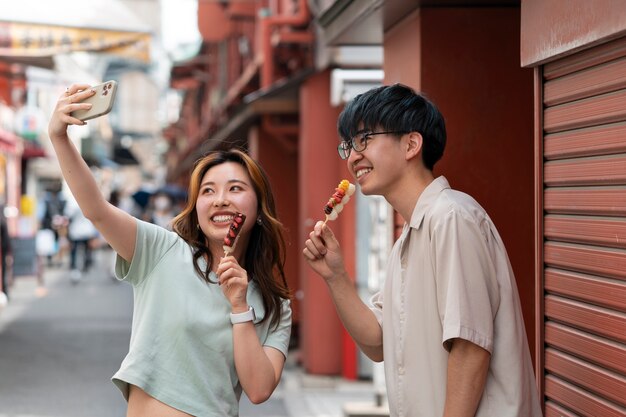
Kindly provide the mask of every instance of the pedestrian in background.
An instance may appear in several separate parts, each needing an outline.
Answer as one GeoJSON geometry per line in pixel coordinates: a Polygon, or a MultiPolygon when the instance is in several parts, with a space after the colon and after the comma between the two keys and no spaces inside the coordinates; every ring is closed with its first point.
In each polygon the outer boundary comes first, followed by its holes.
{"type": "Polygon", "coordinates": [[[85,217],[76,201],[71,199],[66,204],[64,213],[69,223],[67,229],[67,235],[70,245],[70,278],[73,283],[77,283],[89,269],[93,262],[93,250],[94,241],[98,236],[98,231],[91,222],[85,217]]]}
{"type": "Polygon", "coordinates": [[[493,223],[482,207],[469,195],[451,189],[445,177],[434,178],[433,167],[443,154],[446,142],[446,132],[444,118],[432,103],[406,86],[396,84],[371,90],[357,97],[345,107],[339,118],[338,128],[342,141],[337,149],[365,195],[382,195],[405,220],[404,228],[389,257],[386,282],[383,290],[373,296],[371,307],[362,302],[346,271],[339,243],[328,225],[318,221],[305,244],[304,255],[311,267],[324,278],[344,325],[365,354],[375,361],[384,361],[390,411],[392,416],[497,417],[535,417],[541,414],[516,283],[504,245],[493,223]]]}
{"type": "Polygon", "coordinates": [[[173,222],[173,232],[135,218],[111,204],[101,195],[89,169],[67,135],[67,126],[85,124],[69,115],[73,111],[92,107],[79,102],[94,94],[87,84],[75,84],[59,98],[49,124],[49,134],[65,179],[83,212],[118,254],[116,274],[133,286],[135,303],[130,350],[113,380],[128,400],[128,416],[237,416],[242,389],[254,404],[268,399],[279,382],[286,357],[291,325],[291,311],[284,273],[284,241],[268,179],[259,165],[244,153],[236,150],[212,153],[198,161],[191,176],[188,204],[173,222]],[[249,220],[243,223],[234,251],[225,256],[222,242],[236,213],[244,213],[249,220]]]}
{"type": "Polygon", "coordinates": [[[150,203],[148,207],[148,214],[150,222],[170,230],[172,229],[172,221],[175,216],[172,198],[166,193],[158,190],[150,199],[150,203]]]}
{"type": "Polygon", "coordinates": [[[61,183],[48,188],[39,209],[40,215],[40,226],[37,235],[39,251],[39,255],[46,258],[48,267],[57,266],[61,263],[62,253],[61,249],[62,243],[62,239],[65,235],[67,230],[67,219],[64,214],[66,203],[61,190],[61,183]]]}

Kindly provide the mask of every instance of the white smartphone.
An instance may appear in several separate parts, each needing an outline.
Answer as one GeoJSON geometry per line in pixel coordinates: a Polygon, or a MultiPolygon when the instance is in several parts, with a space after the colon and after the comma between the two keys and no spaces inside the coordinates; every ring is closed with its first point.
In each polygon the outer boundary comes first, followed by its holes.
{"type": "Polygon", "coordinates": [[[72,116],[82,121],[89,120],[106,114],[110,112],[113,106],[117,88],[117,82],[112,80],[92,87],[96,92],[95,94],[83,101],[83,103],[91,103],[92,107],[87,110],[77,110],[71,113],[72,116]]]}

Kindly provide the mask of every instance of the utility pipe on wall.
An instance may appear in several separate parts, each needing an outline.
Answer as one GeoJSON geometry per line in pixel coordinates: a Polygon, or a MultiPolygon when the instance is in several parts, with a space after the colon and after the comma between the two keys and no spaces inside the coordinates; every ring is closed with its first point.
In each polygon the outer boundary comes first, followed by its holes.
{"type": "Polygon", "coordinates": [[[310,19],[310,14],[306,0],[299,0],[298,5],[298,13],[291,15],[281,15],[264,17],[260,22],[259,33],[261,41],[261,51],[263,59],[263,63],[261,69],[260,80],[262,89],[269,87],[273,81],[274,65],[271,40],[272,28],[276,26],[302,26],[308,23],[310,19]]]}

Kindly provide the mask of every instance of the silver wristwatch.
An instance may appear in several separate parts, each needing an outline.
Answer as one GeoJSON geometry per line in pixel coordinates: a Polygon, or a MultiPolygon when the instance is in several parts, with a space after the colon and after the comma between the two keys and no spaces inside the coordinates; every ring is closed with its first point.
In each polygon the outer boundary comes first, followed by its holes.
{"type": "Polygon", "coordinates": [[[255,312],[252,306],[251,307],[250,305],[248,310],[242,313],[230,313],[230,320],[232,324],[242,323],[250,321],[254,321],[256,318],[255,312]]]}

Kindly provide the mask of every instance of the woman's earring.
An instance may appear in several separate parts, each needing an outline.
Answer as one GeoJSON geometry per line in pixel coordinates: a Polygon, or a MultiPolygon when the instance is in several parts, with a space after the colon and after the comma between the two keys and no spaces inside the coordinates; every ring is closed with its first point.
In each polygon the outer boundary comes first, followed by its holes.
{"type": "Polygon", "coordinates": [[[258,225],[262,225],[263,223],[260,215],[258,218],[257,216],[256,222],[258,225]]]}

